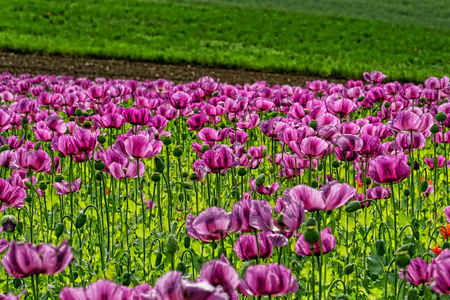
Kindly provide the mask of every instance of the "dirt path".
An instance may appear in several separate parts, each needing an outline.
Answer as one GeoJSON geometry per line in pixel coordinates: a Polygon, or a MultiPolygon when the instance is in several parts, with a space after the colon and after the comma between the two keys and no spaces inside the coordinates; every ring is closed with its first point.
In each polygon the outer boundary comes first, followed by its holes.
{"type": "MultiPolygon", "coordinates": [[[[65,75],[77,77],[86,77],[93,79],[97,77],[134,79],[139,80],[164,78],[173,81],[177,83],[193,81],[198,79],[203,76],[209,76],[213,78],[220,78],[221,82],[226,82],[233,84],[239,83],[241,84],[254,82],[264,80],[270,85],[278,84],[299,85],[304,86],[306,81],[312,81],[318,79],[327,79],[318,77],[293,74],[270,73],[264,72],[212,68],[193,65],[175,65],[151,63],[150,62],[107,59],[89,58],[84,57],[80,58],[69,56],[58,56],[31,54],[20,54],[0,52],[0,73],[7,72],[14,74],[28,73],[32,75],[41,74],[48,74],[65,75]]],[[[346,81],[333,78],[328,78],[329,82],[344,82],[346,81]]]]}

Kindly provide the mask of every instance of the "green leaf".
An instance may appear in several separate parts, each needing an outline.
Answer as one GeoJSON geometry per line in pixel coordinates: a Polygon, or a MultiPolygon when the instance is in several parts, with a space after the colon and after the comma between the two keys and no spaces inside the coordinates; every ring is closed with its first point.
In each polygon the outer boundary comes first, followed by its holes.
{"type": "Polygon", "coordinates": [[[368,268],[370,272],[372,279],[376,279],[374,277],[375,275],[377,278],[383,275],[384,271],[384,267],[381,260],[380,260],[378,256],[371,251],[370,254],[370,255],[367,259],[368,268]]]}

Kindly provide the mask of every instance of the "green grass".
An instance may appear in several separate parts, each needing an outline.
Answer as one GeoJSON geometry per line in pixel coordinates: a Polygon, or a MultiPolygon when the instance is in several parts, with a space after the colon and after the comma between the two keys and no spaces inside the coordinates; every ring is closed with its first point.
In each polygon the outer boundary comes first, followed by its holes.
{"type": "MultiPolygon", "coordinates": [[[[409,8],[405,10],[403,21],[399,12],[395,23],[389,23],[381,18],[374,19],[370,15],[385,11],[389,4],[388,0],[379,0],[380,7],[377,12],[373,3],[365,14],[354,18],[358,11],[358,0],[335,0],[331,2],[352,4],[345,16],[335,16],[339,10],[332,5],[325,5],[320,12],[320,3],[325,0],[282,0],[277,2],[269,0],[249,0],[244,7],[238,0],[191,0],[169,1],[134,0],[127,1],[107,0],[87,1],[42,1],[24,0],[4,2],[1,7],[0,30],[0,48],[20,52],[35,52],[149,60],[158,62],[177,63],[195,63],[204,65],[270,71],[297,72],[316,75],[352,78],[360,78],[363,71],[377,70],[385,72],[392,80],[421,81],[430,76],[441,76],[449,73],[450,54],[447,50],[450,40],[448,23],[437,9],[444,1],[430,0],[430,7],[437,10],[436,17],[421,21],[419,13],[409,8]]],[[[385,13],[389,21],[396,12],[392,9],[385,13]]],[[[409,0],[404,3],[421,3],[416,0],[409,0]]],[[[369,0],[360,0],[364,4],[370,5],[369,0]]]]}

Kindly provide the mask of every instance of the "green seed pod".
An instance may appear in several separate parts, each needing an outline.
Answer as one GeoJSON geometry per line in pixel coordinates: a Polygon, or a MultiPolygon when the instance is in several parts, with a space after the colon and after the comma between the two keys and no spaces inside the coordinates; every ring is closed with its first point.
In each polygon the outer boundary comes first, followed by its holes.
{"type": "Polygon", "coordinates": [[[218,246],[216,242],[214,240],[211,244],[211,247],[215,250],[217,247],[218,246]]]}
{"type": "Polygon", "coordinates": [[[189,173],[185,171],[182,173],[182,177],[184,178],[187,178],[189,175],[189,173]]]}
{"type": "Polygon", "coordinates": [[[265,180],[265,175],[263,174],[261,174],[256,178],[255,183],[257,187],[259,187],[263,185],[265,180]]]}
{"type": "Polygon", "coordinates": [[[162,140],[164,145],[167,146],[169,146],[172,142],[171,138],[169,137],[164,137],[162,140]]]}
{"type": "Polygon", "coordinates": [[[61,175],[56,175],[55,178],[55,182],[62,182],[64,179],[65,178],[61,175]]]}
{"type": "Polygon", "coordinates": [[[190,180],[193,181],[197,181],[199,177],[198,176],[196,173],[192,173],[189,177],[190,180]]]}
{"type": "Polygon", "coordinates": [[[156,257],[155,264],[155,266],[159,266],[161,264],[162,260],[162,254],[160,253],[158,253],[156,257]]]}
{"type": "Polygon", "coordinates": [[[184,182],[183,185],[184,188],[188,190],[191,190],[192,189],[192,185],[186,182],[184,182]]]}
{"type": "Polygon", "coordinates": [[[214,97],[218,96],[219,92],[218,91],[214,91],[212,94],[212,97],[214,97]]]}
{"type": "Polygon", "coordinates": [[[95,170],[100,171],[104,170],[105,166],[106,167],[104,162],[100,160],[99,160],[95,162],[94,165],[95,170]]]}
{"type": "Polygon", "coordinates": [[[349,203],[345,206],[345,211],[349,213],[354,212],[355,212],[361,208],[361,203],[358,201],[353,201],[349,203]]]}
{"type": "Polygon", "coordinates": [[[190,247],[190,245],[191,241],[189,236],[185,236],[184,239],[184,246],[186,249],[190,247]]]}
{"type": "Polygon", "coordinates": [[[183,275],[186,272],[187,268],[186,263],[184,261],[180,261],[180,263],[179,261],[176,267],[176,270],[182,273],[183,275]]]}
{"type": "Polygon", "coordinates": [[[86,121],[82,124],[82,128],[86,129],[90,129],[92,126],[92,122],[88,120],[84,120],[86,121]]]}
{"type": "Polygon", "coordinates": [[[58,223],[55,228],[55,236],[59,238],[63,233],[64,229],[65,228],[63,223],[58,223]]]}
{"type": "Polygon", "coordinates": [[[30,203],[31,203],[32,199],[32,197],[28,196],[24,199],[25,202],[30,203]]]}
{"type": "Polygon", "coordinates": [[[167,251],[172,254],[178,251],[179,248],[178,243],[175,236],[172,234],[170,234],[167,240],[167,251]]]}
{"type": "Polygon", "coordinates": [[[3,231],[10,233],[14,232],[16,228],[18,222],[15,216],[11,215],[6,215],[2,218],[1,222],[1,226],[2,224],[3,231]]]}
{"type": "Polygon", "coordinates": [[[21,118],[21,124],[22,126],[26,126],[29,122],[29,121],[28,117],[25,117],[21,118]]]}
{"type": "Polygon", "coordinates": [[[318,166],[318,170],[319,172],[323,170],[323,164],[319,164],[318,166]]]}
{"type": "Polygon", "coordinates": [[[194,110],[194,114],[198,114],[199,112],[199,111],[198,107],[195,107],[194,110]]]}
{"type": "Polygon", "coordinates": [[[332,163],[332,167],[336,169],[340,167],[341,163],[342,162],[337,161],[333,161],[332,163]]]}
{"type": "Polygon", "coordinates": [[[83,113],[81,109],[77,108],[75,111],[75,116],[79,117],[82,116],[83,113]]]}
{"type": "Polygon", "coordinates": [[[87,221],[87,215],[84,213],[80,213],[76,218],[75,227],[78,229],[82,228],[86,223],[87,221]]]}
{"type": "Polygon", "coordinates": [[[203,145],[201,149],[201,153],[205,153],[207,150],[211,150],[210,149],[209,145],[203,145]]]}
{"type": "Polygon", "coordinates": [[[408,197],[410,194],[410,190],[409,189],[405,189],[403,192],[404,196],[408,197]]]}
{"type": "Polygon", "coordinates": [[[349,264],[345,266],[344,269],[344,273],[345,275],[349,275],[352,274],[355,268],[355,265],[353,264],[349,264]]]}
{"type": "Polygon", "coordinates": [[[127,272],[125,272],[122,277],[122,285],[127,286],[131,283],[131,274],[127,272]]]}
{"type": "Polygon", "coordinates": [[[419,295],[417,290],[414,288],[410,288],[407,294],[407,295],[406,299],[409,300],[417,300],[419,299],[419,295]]]}
{"type": "Polygon", "coordinates": [[[309,244],[313,244],[320,240],[320,235],[317,229],[317,221],[313,218],[309,218],[306,223],[306,231],[304,235],[305,241],[309,243],[309,244]]]}
{"type": "Polygon", "coordinates": [[[28,188],[30,189],[33,188],[33,184],[29,181],[23,181],[24,185],[28,188]]]}
{"type": "Polygon", "coordinates": [[[386,245],[384,240],[378,239],[377,239],[375,243],[375,245],[376,253],[381,256],[384,256],[386,253],[386,245]]]}
{"type": "Polygon", "coordinates": [[[435,124],[430,128],[431,133],[435,133],[439,132],[439,125],[435,124]]]}
{"type": "Polygon", "coordinates": [[[100,135],[97,137],[97,141],[101,144],[104,144],[106,142],[106,138],[102,135],[100,135]]]}
{"type": "Polygon", "coordinates": [[[357,100],[359,102],[361,102],[366,98],[362,95],[358,97],[357,100]]]}
{"type": "Polygon", "coordinates": [[[16,228],[17,231],[19,235],[22,235],[23,233],[24,227],[24,223],[22,221],[18,221],[16,228]]]}
{"type": "Polygon", "coordinates": [[[102,173],[101,172],[97,172],[95,175],[95,177],[97,181],[101,181],[103,176],[102,177],[102,173]]]}
{"type": "Polygon", "coordinates": [[[365,181],[366,186],[367,185],[371,184],[372,180],[371,182],[371,178],[366,178],[365,181]]]}
{"type": "Polygon", "coordinates": [[[428,182],[425,180],[424,179],[421,183],[421,192],[426,192],[426,191],[428,188],[428,182]]]}
{"type": "Polygon", "coordinates": [[[183,148],[182,150],[181,146],[176,146],[178,147],[175,147],[172,153],[175,157],[181,157],[183,153],[183,148]]]}
{"type": "Polygon", "coordinates": [[[388,102],[387,101],[384,105],[385,108],[390,108],[391,106],[392,105],[388,102]]]}
{"type": "Polygon", "coordinates": [[[165,163],[163,157],[159,156],[156,156],[155,159],[155,170],[159,173],[163,172],[165,168],[165,163]]]}
{"type": "Polygon", "coordinates": [[[182,192],[181,191],[178,195],[178,197],[179,201],[183,202],[184,200],[184,193],[182,192]]]}
{"type": "Polygon", "coordinates": [[[312,121],[307,125],[310,127],[314,129],[315,131],[317,128],[317,121],[314,120],[312,121]]]}
{"type": "Polygon", "coordinates": [[[311,187],[316,188],[320,185],[319,184],[317,180],[312,180],[311,185],[311,187]]]}
{"type": "Polygon", "coordinates": [[[404,268],[410,264],[411,258],[409,254],[407,253],[403,254],[397,255],[395,257],[395,261],[398,267],[403,268],[404,268]]]}
{"type": "Polygon", "coordinates": [[[436,116],[436,120],[440,122],[442,122],[446,120],[447,118],[446,114],[442,112],[438,113],[436,116]]]}
{"type": "Polygon", "coordinates": [[[46,183],[42,182],[39,184],[39,188],[42,190],[46,190],[48,186],[47,185],[46,183]]]}
{"type": "Polygon", "coordinates": [[[419,98],[420,102],[426,102],[426,98],[425,97],[421,97],[419,98]]]}
{"type": "Polygon", "coordinates": [[[261,153],[263,157],[267,156],[267,149],[263,149],[261,153]]]}
{"type": "Polygon", "coordinates": [[[21,287],[23,283],[22,279],[18,278],[14,278],[13,283],[13,285],[15,289],[19,289],[21,287]]]}
{"type": "Polygon", "coordinates": [[[247,173],[247,169],[243,168],[239,168],[238,171],[238,175],[241,176],[245,176],[247,173]]]}
{"type": "Polygon", "coordinates": [[[151,180],[154,182],[159,182],[161,179],[161,177],[159,173],[154,173],[153,175],[152,173],[151,180]]]}
{"type": "Polygon", "coordinates": [[[89,117],[90,116],[88,112],[83,112],[82,115],[84,117],[89,117]]]}

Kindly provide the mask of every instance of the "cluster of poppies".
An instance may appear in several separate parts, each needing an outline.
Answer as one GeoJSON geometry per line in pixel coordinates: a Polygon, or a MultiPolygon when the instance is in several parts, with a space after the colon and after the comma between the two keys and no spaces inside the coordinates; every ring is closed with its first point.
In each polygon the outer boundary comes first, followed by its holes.
{"type": "Polygon", "coordinates": [[[383,83],[387,76],[379,72],[364,73],[364,80],[349,80],[346,85],[319,81],[307,82],[306,87],[270,86],[263,82],[233,86],[205,76],[194,82],[178,84],[162,79],[151,81],[90,79],[43,75],[0,75],[0,209],[2,213],[0,249],[5,274],[4,299],[17,299],[28,291],[34,299],[58,296],[62,299],[236,299],[243,297],[342,299],[358,298],[362,292],[369,298],[431,297],[431,293],[449,293],[450,251],[448,221],[444,216],[450,212],[447,147],[450,142],[450,85],[448,77],[427,79],[423,84],[383,83]]]}

